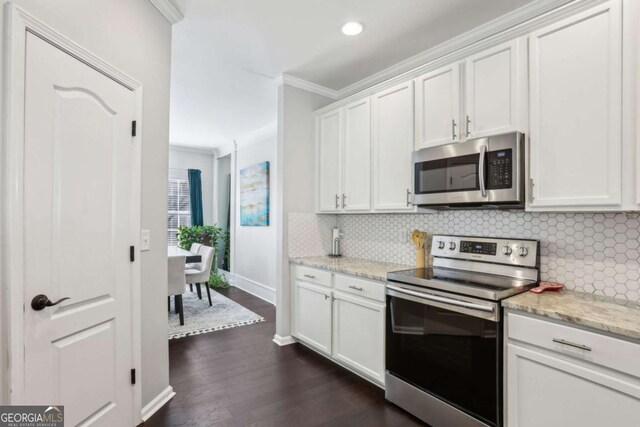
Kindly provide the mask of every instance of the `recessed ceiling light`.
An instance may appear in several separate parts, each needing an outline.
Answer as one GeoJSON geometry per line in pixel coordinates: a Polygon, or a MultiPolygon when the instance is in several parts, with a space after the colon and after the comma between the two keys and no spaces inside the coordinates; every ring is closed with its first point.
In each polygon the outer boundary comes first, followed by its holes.
{"type": "Polygon", "coordinates": [[[341,29],[344,35],[354,36],[360,34],[364,29],[364,25],[360,22],[354,21],[351,21],[344,23],[341,29]]]}

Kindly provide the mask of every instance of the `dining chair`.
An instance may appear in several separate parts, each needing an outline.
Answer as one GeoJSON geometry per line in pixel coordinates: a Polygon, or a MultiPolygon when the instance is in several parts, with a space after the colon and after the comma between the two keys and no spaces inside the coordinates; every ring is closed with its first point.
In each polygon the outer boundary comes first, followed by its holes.
{"type": "Polygon", "coordinates": [[[212,302],[211,295],[208,283],[211,271],[214,253],[214,248],[203,245],[200,248],[198,253],[201,255],[202,259],[200,264],[200,268],[190,269],[186,269],[186,282],[190,284],[190,285],[195,284],[197,288],[198,297],[202,300],[201,284],[205,285],[207,292],[210,306],[212,306],[212,302]]]}
{"type": "Polygon", "coordinates": [[[180,321],[180,326],[184,325],[184,315],[182,294],[185,292],[185,286],[186,282],[184,269],[186,258],[185,256],[168,257],[168,306],[170,312],[171,306],[171,296],[174,296],[175,305],[176,311],[179,315],[180,321]]]}
{"type": "MultiPolygon", "coordinates": [[[[194,254],[198,254],[199,250],[202,245],[203,244],[197,243],[192,243],[189,251],[194,254]]],[[[197,262],[199,263],[189,263],[185,265],[185,270],[190,269],[199,269],[200,267],[201,262],[197,262]]],[[[193,284],[189,283],[190,289],[190,291],[193,292],[193,284]]]]}

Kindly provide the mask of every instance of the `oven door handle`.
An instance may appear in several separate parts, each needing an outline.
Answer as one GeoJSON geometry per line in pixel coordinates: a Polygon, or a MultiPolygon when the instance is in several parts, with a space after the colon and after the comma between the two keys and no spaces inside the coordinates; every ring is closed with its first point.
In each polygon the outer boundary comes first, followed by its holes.
{"type": "Polygon", "coordinates": [[[486,153],[488,148],[485,144],[480,147],[479,165],[479,184],[482,196],[483,197],[487,197],[487,193],[485,181],[485,163],[486,153]]]}
{"type": "Polygon", "coordinates": [[[387,288],[394,291],[417,297],[428,300],[470,309],[478,310],[487,312],[492,313],[494,312],[494,307],[481,305],[454,299],[424,293],[410,290],[392,285],[387,284],[387,288]]]}

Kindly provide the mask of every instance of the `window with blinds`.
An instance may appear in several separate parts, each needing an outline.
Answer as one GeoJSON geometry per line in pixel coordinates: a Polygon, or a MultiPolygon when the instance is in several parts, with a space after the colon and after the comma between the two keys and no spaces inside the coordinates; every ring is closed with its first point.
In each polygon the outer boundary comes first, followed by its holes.
{"type": "Polygon", "coordinates": [[[190,226],[190,216],[191,218],[190,207],[189,182],[186,170],[171,170],[169,175],[168,188],[168,246],[178,246],[177,236],[178,226],[190,226]]]}

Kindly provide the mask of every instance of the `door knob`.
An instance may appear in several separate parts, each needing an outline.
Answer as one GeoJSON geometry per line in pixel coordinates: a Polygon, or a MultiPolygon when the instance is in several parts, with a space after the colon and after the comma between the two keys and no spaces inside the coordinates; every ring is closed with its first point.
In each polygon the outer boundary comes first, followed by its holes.
{"type": "Polygon", "coordinates": [[[42,310],[47,307],[55,306],[66,300],[70,299],[70,297],[66,297],[59,300],[55,303],[49,300],[49,299],[46,295],[40,294],[34,297],[31,302],[31,306],[33,310],[38,311],[42,310]]]}

